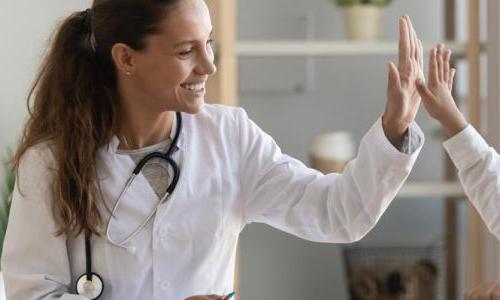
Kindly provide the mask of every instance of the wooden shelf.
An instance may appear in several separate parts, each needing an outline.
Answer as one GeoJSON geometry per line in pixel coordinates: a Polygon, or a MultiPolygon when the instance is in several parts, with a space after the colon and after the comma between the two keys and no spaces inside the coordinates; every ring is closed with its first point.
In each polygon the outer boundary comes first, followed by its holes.
{"type": "Polygon", "coordinates": [[[404,184],[397,196],[406,198],[415,197],[464,197],[466,196],[459,182],[408,182],[404,184]]]}
{"type": "MultiPolygon", "coordinates": [[[[357,42],[343,41],[323,41],[319,40],[315,41],[287,40],[274,41],[258,40],[248,40],[246,41],[238,41],[236,47],[236,52],[239,57],[276,57],[299,56],[384,56],[397,55],[398,46],[396,41],[357,42]]],[[[466,44],[449,41],[444,43],[453,51],[453,57],[465,57],[466,53],[466,44]]],[[[425,54],[438,43],[424,43],[425,54]]]]}

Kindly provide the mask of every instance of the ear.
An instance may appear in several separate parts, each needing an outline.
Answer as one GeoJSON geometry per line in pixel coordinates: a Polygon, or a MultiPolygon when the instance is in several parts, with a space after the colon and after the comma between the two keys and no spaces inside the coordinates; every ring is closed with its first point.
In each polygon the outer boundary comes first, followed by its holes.
{"type": "Polygon", "coordinates": [[[127,45],[123,43],[117,43],[113,45],[111,51],[111,55],[117,69],[117,71],[123,74],[130,75],[134,72],[135,68],[134,57],[134,50],[127,45]]]}

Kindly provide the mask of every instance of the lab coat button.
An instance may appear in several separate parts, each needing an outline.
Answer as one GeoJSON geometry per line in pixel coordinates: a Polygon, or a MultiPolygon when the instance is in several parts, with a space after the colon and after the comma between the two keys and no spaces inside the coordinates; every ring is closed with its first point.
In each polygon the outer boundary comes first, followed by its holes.
{"type": "Polygon", "coordinates": [[[168,233],[168,232],[167,228],[161,228],[159,232],[159,236],[162,237],[166,237],[168,233]]]}
{"type": "Polygon", "coordinates": [[[134,255],[136,252],[136,247],[133,245],[127,247],[127,252],[130,254],[134,255]]]}
{"type": "Polygon", "coordinates": [[[162,289],[166,290],[167,289],[170,287],[170,283],[167,281],[163,281],[161,285],[162,289]]]}

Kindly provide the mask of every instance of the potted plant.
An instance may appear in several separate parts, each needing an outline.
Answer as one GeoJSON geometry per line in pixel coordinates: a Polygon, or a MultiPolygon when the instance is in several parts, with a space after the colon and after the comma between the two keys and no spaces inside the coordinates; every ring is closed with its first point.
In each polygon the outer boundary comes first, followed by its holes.
{"type": "Polygon", "coordinates": [[[346,26],[348,38],[352,40],[362,41],[375,40],[378,35],[383,7],[387,6],[392,0],[330,0],[343,9],[345,25],[346,26]]]}
{"type": "Polygon", "coordinates": [[[5,179],[1,187],[2,194],[0,200],[0,256],[1,256],[5,234],[6,232],[11,203],[12,193],[14,189],[15,177],[14,171],[9,163],[5,162],[4,165],[4,177],[5,179]]]}

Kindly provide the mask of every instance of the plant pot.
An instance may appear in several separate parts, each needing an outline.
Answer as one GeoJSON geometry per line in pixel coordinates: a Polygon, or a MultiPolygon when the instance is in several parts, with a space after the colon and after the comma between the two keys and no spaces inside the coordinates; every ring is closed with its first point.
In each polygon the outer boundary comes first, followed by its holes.
{"type": "Polygon", "coordinates": [[[350,40],[361,41],[368,41],[377,39],[379,31],[381,15],[382,15],[382,8],[374,5],[351,5],[343,8],[344,12],[344,19],[348,37],[350,40]]]}

